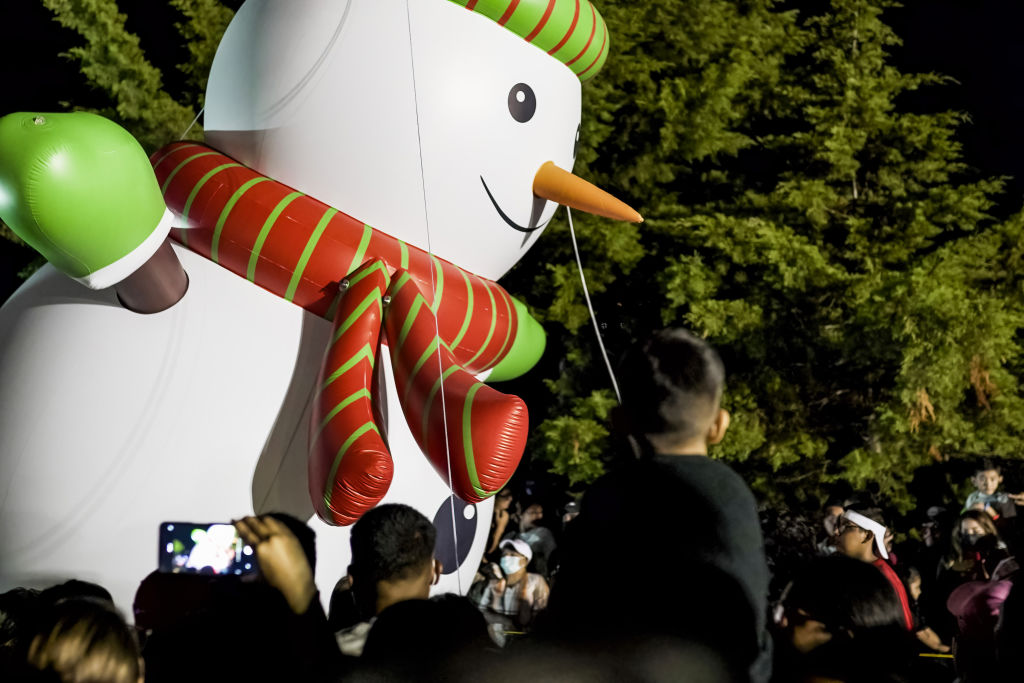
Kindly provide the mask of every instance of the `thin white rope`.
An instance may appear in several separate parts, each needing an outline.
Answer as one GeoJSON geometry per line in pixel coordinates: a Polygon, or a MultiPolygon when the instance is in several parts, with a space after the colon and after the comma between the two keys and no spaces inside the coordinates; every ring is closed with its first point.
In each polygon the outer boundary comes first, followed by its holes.
{"type": "Polygon", "coordinates": [[[205,109],[205,105],[196,115],[195,117],[183,133],[177,138],[180,140],[184,139],[185,137],[195,125],[205,109]]]}
{"type": "Polygon", "coordinates": [[[578,267],[584,295],[601,353],[608,371],[609,376],[619,404],[623,403],[614,372],[605,348],[596,315],[591,302],[576,238],[570,208],[565,206],[573,249],[578,267]]]}
{"type": "MultiPolygon", "coordinates": [[[[440,390],[446,452],[448,483],[450,494],[449,498],[451,515],[455,562],[459,562],[459,550],[451,460],[451,455],[448,431],[441,344],[437,314],[434,312],[435,336],[438,342],[437,357],[440,382],[440,390]]],[[[409,8],[409,0],[406,0],[407,27],[409,42],[410,58],[418,148],[424,216],[427,242],[427,253],[433,256],[430,233],[421,134],[418,107],[418,98],[411,26],[411,16],[409,8]]],[[[432,293],[436,300],[435,262],[431,257],[431,287],[432,293]]],[[[463,594],[460,569],[457,564],[455,571],[459,593],[463,594]]]]}

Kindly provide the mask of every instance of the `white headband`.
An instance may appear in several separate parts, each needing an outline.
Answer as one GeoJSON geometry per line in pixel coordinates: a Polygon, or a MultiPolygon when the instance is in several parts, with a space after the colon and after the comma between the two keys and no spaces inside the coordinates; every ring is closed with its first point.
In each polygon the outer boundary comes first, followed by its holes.
{"type": "Polygon", "coordinates": [[[882,558],[888,560],[888,553],[885,547],[884,540],[886,527],[879,523],[855,511],[848,510],[843,512],[842,517],[853,523],[863,529],[871,532],[874,536],[876,546],[882,558]]]}

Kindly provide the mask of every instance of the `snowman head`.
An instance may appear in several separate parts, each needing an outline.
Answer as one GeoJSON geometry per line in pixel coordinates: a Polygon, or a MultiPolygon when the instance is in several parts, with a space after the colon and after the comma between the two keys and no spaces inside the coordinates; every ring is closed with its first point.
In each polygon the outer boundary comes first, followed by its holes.
{"type": "Polygon", "coordinates": [[[246,164],[402,240],[428,250],[475,273],[494,279],[505,273],[536,240],[558,206],[536,195],[536,180],[541,167],[548,163],[571,170],[577,149],[580,121],[581,80],[598,71],[608,51],[607,28],[587,0],[522,0],[518,3],[493,0],[289,0],[249,0],[239,11],[224,36],[209,78],[205,120],[208,143],[246,164]]]}

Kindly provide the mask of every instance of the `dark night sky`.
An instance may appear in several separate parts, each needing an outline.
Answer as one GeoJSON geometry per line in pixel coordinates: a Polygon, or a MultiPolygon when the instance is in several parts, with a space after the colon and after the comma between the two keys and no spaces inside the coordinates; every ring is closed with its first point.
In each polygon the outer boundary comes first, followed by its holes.
{"type": "MultiPolygon", "coordinates": [[[[1007,0],[917,0],[887,14],[887,20],[904,40],[904,46],[894,52],[895,63],[904,71],[934,71],[952,76],[959,83],[914,96],[913,107],[934,110],[954,109],[969,113],[972,122],[960,131],[967,161],[981,175],[1016,175],[996,211],[1003,216],[1024,205],[1024,136],[1019,125],[1024,116],[1024,39],[1020,27],[1024,25],[1024,3],[1007,0]]],[[[84,83],[76,65],[57,55],[78,41],[77,36],[53,22],[48,11],[36,0],[3,0],[0,4],[0,25],[5,33],[0,45],[0,84],[0,114],[28,110],[57,110],[61,101],[86,106],[100,103],[84,83]]],[[[140,36],[143,48],[168,65],[185,61],[187,53],[176,44],[180,40],[171,25],[178,18],[166,4],[149,0],[119,0],[119,6],[129,17],[128,28],[140,36]]],[[[30,252],[4,243],[0,245],[0,302],[19,284],[15,272],[27,262],[30,252]]],[[[165,70],[168,89],[174,92],[176,71],[165,70]]],[[[237,7],[239,1],[225,3],[237,7]]]]}
{"type": "Polygon", "coordinates": [[[1015,176],[997,210],[1003,215],[1017,211],[1024,202],[1024,128],[1024,33],[1024,3],[1002,0],[918,0],[891,14],[890,24],[903,39],[904,46],[893,54],[902,71],[916,72],[931,71],[954,77],[958,83],[924,92],[917,103],[935,110],[951,109],[969,113],[972,122],[961,129],[959,139],[963,142],[967,161],[983,176],[1004,175],[1015,176]]]}

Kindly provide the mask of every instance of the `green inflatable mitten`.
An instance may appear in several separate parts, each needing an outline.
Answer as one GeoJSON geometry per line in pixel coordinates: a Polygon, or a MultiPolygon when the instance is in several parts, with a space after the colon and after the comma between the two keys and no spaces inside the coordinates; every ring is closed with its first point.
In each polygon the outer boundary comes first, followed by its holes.
{"type": "Polygon", "coordinates": [[[519,377],[537,364],[543,354],[546,344],[546,335],[542,326],[529,312],[525,304],[514,297],[510,297],[516,310],[519,323],[511,350],[492,370],[488,377],[488,381],[503,381],[519,377]]]}
{"type": "Polygon", "coordinates": [[[101,289],[120,282],[149,260],[162,245],[171,228],[172,214],[167,210],[147,155],[129,132],[105,118],[84,112],[52,114],[16,113],[0,118],[0,216],[13,230],[58,269],[93,289],[101,289]]]}

